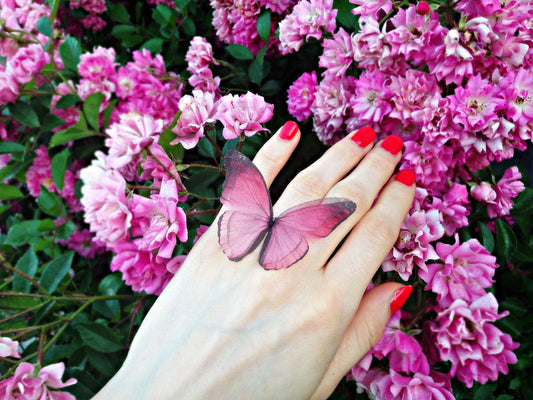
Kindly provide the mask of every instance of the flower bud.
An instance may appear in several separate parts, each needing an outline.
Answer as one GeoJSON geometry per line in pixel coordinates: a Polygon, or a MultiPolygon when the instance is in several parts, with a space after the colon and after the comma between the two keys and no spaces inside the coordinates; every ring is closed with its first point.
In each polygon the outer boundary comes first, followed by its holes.
{"type": "Polygon", "coordinates": [[[416,10],[419,15],[425,15],[430,12],[430,8],[429,4],[425,1],[420,1],[416,6],[416,10]]]}
{"type": "Polygon", "coordinates": [[[473,186],[471,189],[471,194],[474,199],[487,203],[494,203],[497,196],[496,192],[494,190],[490,184],[486,182],[482,182],[481,184],[473,186]]]}

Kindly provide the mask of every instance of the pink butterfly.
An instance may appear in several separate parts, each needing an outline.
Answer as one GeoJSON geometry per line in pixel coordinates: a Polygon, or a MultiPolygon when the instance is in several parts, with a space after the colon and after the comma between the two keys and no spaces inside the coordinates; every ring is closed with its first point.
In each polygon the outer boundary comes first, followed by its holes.
{"type": "Polygon", "coordinates": [[[232,209],[223,213],[218,222],[219,243],[227,257],[233,261],[238,261],[253,251],[266,236],[260,253],[259,262],[265,270],[286,268],[303,258],[308,250],[307,238],[315,238],[326,237],[343,221],[355,211],[356,206],[354,202],[345,199],[329,198],[307,202],[291,208],[274,219],[271,201],[265,182],[260,172],[248,158],[238,151],[230,150],[225,157],[226,176],[221,198],[221,202],[232,209]]]}

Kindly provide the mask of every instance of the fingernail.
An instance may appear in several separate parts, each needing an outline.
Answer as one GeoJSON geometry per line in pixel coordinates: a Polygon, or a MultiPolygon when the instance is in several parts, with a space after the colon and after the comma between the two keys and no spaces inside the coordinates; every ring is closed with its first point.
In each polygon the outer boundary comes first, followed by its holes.
{"type": "Polygon", "coordinates": [[[279,135],[280,138],[284,140],[290,140],[295,136],[298,131],[298,126],[295,122],[291,121],[287,121],[283,126],[279,135]]]}
{"type": "Polygon", "coordinates": [[[394,155],[398,154],[402,149],[403,147],[403,142],[401,138],[395,135],[390,135],[382,142],[381,147],[390,153],[394,155]]]}
{"type": "Polygon", "coordinates": [[[399,171],[395,178],[395,180],[407,186],[412,186],[416,179],[416,177],[415,173],[412,170],[408,169],[404,169],[404,170],[399,171]]]}
{"type": "Polygon", "coordinates": [[[411,285],[407,285],[397,289],[392,300],[390,304],[390,309],[391,315],[398,311],[406,302],[412,292],[413,288],[411,285]]]}
{"type": "Polygon", "coordinates": [[[351,138],[359,147],[364,148],[368,145],[375,140],[376,134],[374,130],[370,127],[364,127],[355,132],[351,138]]]}

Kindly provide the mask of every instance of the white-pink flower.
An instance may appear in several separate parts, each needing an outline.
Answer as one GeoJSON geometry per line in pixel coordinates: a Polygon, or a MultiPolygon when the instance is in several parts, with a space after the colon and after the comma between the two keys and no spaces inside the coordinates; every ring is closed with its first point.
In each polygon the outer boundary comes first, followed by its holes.
{"type": "Polygon", "coordinates": [[[164,124],[163,120],[156,120],[150,115],[141,115],[137,113],[120,114],[120,121],[111,125],[106,131],[108,137],[105,142],[109,149],[108,161],[110,166],[114,168],[121,168],[130,162],[144,148],[148,146],[153,142],[157,142],[160,134],[163,130],[164,124]]]}
{"type": "Polygon", "coordinates": [[[48,53],[44,51],[41,45],[37,44],[31,44],[27,46],[20,48],[15,55],[15,56],[9,59],[7,66],[12,70],[14,76],[20,84],[24,84],[29,82],[33,79],[35,75],[39,73],[44,66],[50,63],[50,57],[48,53]]]}
{"type": "Polygon", "coordinates": [[[243,136],[252,136],[261,131],[269,131],[260,124],[268,122],[272,117],[274,106],[266,102],[262,96],[249,92],[240,96],[228,94],[222,97],[217,110],[216,119],[220,120],[224,126],[223,133],[224,138],[229,140],[243,136]]]}
{"type": "Polygon", "coordinates": [[[178,137],[169,144],[174,145],[181,142],[185,149],[190,149],[196,146],[200,138],[204,136],[204,129],[206,124],[215,122],[216,105],[213,94],[209,92],[204,92],[200,90],[194,90],[192,95],[185,95],[180,99],[179,106],[181,113],[176,125],[172,130],[178,137]]]}
{"type": "Polygon", "coordinates": [[[9,357],[20,358],[21,356],[18,350],[19,345],[18,341],[15,341],[10,338],[6,337],[0,337],[0,357],[9,357]]]}
{"type": "Polygon", "coordinates": [[[84,219],[90,226],[90,230],[95,233],[97,238],[104,242],[108,248],[112,249],[117,243],[127,238],[129,229],[131,225],[132,216],[127,204],[126,195],[126,182],[121,174],[117,171],[109,168],[105,155],[100,152],[96,152],[96,158],[91,165],[85,168],[80,171],[80,177],[83,182],[81,202],[85,210],[84,219]]]}

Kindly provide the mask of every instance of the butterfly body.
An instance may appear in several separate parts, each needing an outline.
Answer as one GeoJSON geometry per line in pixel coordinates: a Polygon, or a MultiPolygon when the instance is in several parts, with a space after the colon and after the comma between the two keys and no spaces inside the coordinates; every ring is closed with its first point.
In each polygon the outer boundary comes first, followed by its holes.
{"type": "Polygon", "coordinates": [[[266,184],[260,172],[250,160],[238,151],[232,150],[225,155],[226,177],[221,198],[222,203],[232,209],[223,213],[218,222],[219,243],[230,260],[238,261],[256,249],[262,241],[263,243],[259,258],[260,265],[266,269],[274,269],[287,268],[305,256],[308,250],[308,238],[326,237],[343,221],[355,211],[356,204],[346,199],[328,198],[307,202],[291,208],[277,217],[273,216],[272,205],[266,184]]]}

